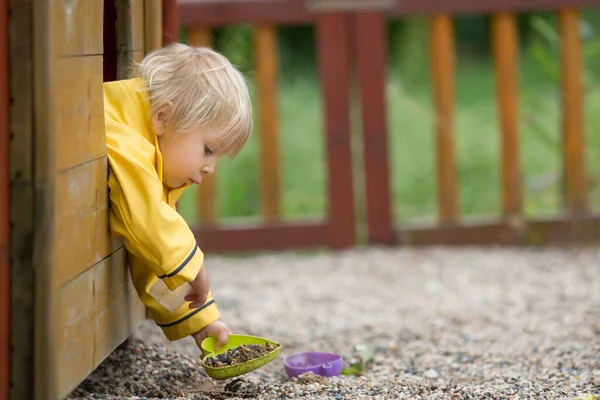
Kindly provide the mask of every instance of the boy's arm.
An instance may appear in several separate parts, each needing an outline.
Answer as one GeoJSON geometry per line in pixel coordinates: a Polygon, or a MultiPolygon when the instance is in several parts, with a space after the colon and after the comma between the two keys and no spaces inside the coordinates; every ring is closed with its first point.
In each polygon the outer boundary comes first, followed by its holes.
{"type": "Polygon", "coordinates": [[[183,218],[163,200],[163,186],[157,174],[149,154],[149,147],[145,148],[143,143],[133,140],[138,135],[130,133],[131,128],[107,118],[106,127],[110,132],[106,139],[108,156],[111,172],[109,179],[110,198],[112,205],[111,231],[123,238],[126,247],[134,255],[146,261],[158,277],[162,279],[171,291],[185,282],[192,282],[204,264],[204,255],[197,245],[194,235],[183,218]]]}

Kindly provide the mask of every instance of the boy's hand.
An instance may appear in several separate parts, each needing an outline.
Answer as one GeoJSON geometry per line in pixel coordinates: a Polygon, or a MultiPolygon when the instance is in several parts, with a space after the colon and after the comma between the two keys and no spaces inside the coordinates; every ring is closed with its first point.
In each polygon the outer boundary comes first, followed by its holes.
{"type": "Polygon", "coordinates": [[[191,282],[190,282],[193,292],[185,296],[184,300],[192,302],[191,303],[188,308],[198,308],[205,304],[208,296],[209,290],[209,281],[208,276],[205,265],[203,265],[195,279],[191,282]]]}
{"type": "Polygon", "coordinates": [[[223,346],[227,344],[229,336],[232,332],[226,324],[219,320],[217,320],[196,333],[192,334],[194,338],[199,349],[201,349],[201,343],[205,338],[210,337],[216,337],[217,339],[215,346],[217,350],[223,346]]]}

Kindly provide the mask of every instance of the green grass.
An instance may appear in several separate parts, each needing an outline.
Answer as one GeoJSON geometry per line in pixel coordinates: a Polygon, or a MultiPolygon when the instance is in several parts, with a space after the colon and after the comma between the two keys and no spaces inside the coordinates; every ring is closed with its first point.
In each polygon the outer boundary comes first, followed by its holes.
{"type": "MultiPolygon", "coordinates": [[[[493,216],[501,213],[500,168],[500,148],[493,67],[491,61],[478,61],[458,56],[455,123],[460,213],[466,215],[484,214],[493,216]]],[[[434,116],[429,79],[412,84],[406,89],[392,68],[388,80],[389,158],[395,220],[400,221],[435,217],[437,210],[433,121],[434,116]]],[[[323,108],[316,72],[312,71],[281,82],[280,101],[281,150],[283,173],[283,212],[286,219],[327,214],[326,159],[323,136],[323,108]]],[[[557,214],[561,206],[560,188],[561,156],[559,87],[540,67],[533,58],[525,54],[521,58],[519,99],[521,156],[526,214],[531,217],[557,214]]],[[[260,214],[258,128],[247,148],[234,160],[222,159],[217,170],[219,218],[254,216],[260,214]]],[[[596,180],[600,172],[600,88],[592,81],[588,87],[585,100],[586,164],[590,179],[596,180]]],[[[182,214],[192,224],[196,219],[196,191],[190,190],[184,194],[181,203],[182,214]]],[[[598,190],[589,193],[595,208],[600,204],[598,190]]]]}

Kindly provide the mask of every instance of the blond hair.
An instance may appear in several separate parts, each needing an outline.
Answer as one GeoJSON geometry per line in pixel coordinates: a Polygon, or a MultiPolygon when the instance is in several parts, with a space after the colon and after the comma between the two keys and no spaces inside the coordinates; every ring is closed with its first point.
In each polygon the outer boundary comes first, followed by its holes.
{"type": "Polygon", "coordinates": [[[248,86],[244,77],[238,69],[234,67],[226,57],[211,48],[190,46],[182,43],[175,43],[149,52],[137,67],[137,73],[146,85],[151,108],[153,114],[160,110],[167,110],[165,128],[170,131],[183,131],[201,128],[218,129],[218,147],[214,151],[233,157],[244,147],[251,135],[253,127],[252,106],[248,86]]]}

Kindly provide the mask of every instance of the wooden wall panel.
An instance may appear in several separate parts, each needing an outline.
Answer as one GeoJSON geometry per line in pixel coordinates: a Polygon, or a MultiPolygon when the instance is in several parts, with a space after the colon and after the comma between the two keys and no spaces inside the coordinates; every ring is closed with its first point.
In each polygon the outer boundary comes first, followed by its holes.
{"type": "Polygon", "coordinates": [[[86,57],[73,57],[57,59],[57,64],[55,81],[56,101],[55,107],[57,114],[56,122],[57,144],[57,168],[62,171],[99,158],[106,154],[104,128],[102,80],[102,56],[88,56],[86,57]]]}
{"type": "Polygon", "coordinates": [[[145,310],[131,282],[126,263],[126,248],[122,248],[93,268],[94,274],[94,330],[95,334],[94,341],[94,366],[96,367],[119,345],[127,338],[140,321],[140,316],[145,316],[145,310]]]}
{"type": "Polygon", "coordinates": [[[104,0],[70,0],[68,1],[51,1],[53,24],[55,30],[53,33],[57,53],[62,56],[103,54],[103,14],[104,0]]]}
{"type": "MultiPolygon", "coordinates": [[[[21,148],[31,153],[35,152],[37,184],[43,190],[33,193],[40,198],[32,202],[42,209],[44,217],[38,233],[35,253],[40,256],[30,274],[45,282],[44,289],[36,288],[36,349],[35,372],[31,367],[26,373],[35,378],[35,397],[55,399],[64,397],[101,363],[145,318],[145,309],[133,287],[126,264],[126,253],[122,240],[111,237],[109,230],[109,202],[107,181],[108,169],[105,145],[102,90],[103,74],[104,2],[96,0],[36,2],[30,10],[34,16],[31,26],[40,26],[36,38],[35,77],[36,85],[34,138],[23,143],[21,148]]],[[[143,58],[145,47],[145,3],[140,0],[118,1],[118,7],[127,9],[125,20],[119,22],[122,28],[118,43],[127,43],[125,55],[138,61],[143,58]]],[[[22,398],[33,398],[30,392],[22,398]]]]}
{"type": "Polygon", "coordinates": [[[55,250],[57,254],[56,279],[60,286],[106,257],[113,252],[111,238],[107,223],[109,216],[107,182],[107,157],[99,159],[62,172],[57,179],[56,226],[56,239],[55,250]]]}
{"type": "Polygon", "coordinates": [[[55,367],[58,372],[58,382],[57,389],[60,394],[66,394],[83,378],[93,371],[94,363],[94,276],[94,270],[88,270],[87,272],[77,277],[61,287],[57,298],[59,314],[54,326],[55,330],[55,340],[56,358],[54,362],[55,367]]]}

